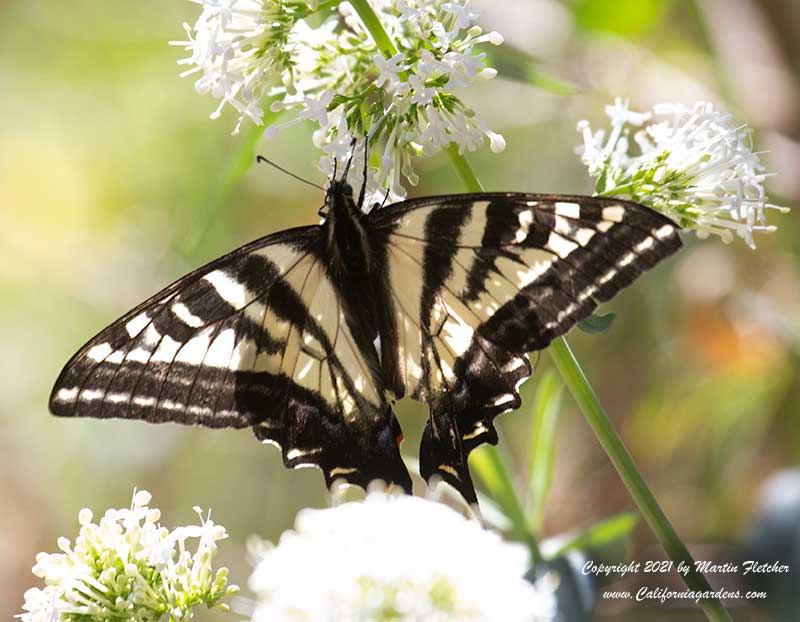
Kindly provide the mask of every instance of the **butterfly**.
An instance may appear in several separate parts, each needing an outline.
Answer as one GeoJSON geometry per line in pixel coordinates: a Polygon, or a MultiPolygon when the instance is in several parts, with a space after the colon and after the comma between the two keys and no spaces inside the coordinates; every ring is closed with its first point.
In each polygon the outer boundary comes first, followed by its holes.
{"type": "Polygon", "coordinates": [[[258,440],[279,446],[285,467],[319,466],[329,487],[338,479],[364,487],[376,478],[411,491],[411,480],[400,454],[402,432],[392,407],[404,395],[428,404],[430,412],[421,440],[419,470],[425,480],[437,475],[455,487],[469,503],[477,500],[468,467],[468,454],[482,443],[498,443],[494,417],[522,405],[518,387],[533,371],[527,354],[545,347],[650,268],[681,247],[677,224],[647,207],[622,200],[581,196],[488,192],[416,198],[363,212],[364,191],[356,198],[345,174],[328,185],[320,224],[281,231],[253,241],[180,278],[101,331],[70,359],[54,385],[49,408],[57,416],[137,419],[221,428],[251,428],[258,440]]]}

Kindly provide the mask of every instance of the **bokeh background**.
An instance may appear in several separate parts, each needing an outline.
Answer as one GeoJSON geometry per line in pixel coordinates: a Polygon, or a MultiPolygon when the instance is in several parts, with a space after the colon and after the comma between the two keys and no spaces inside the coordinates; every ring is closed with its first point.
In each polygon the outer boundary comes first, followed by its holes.
{"type": "MultiPolygon", "coordinates": [[[[151,491],[167,525],[194,522],[193,504],[207,508],[232,534],[220,553],[237,583],[246,581],[245,540],[250,533],[273,539],[290,526],[298,509],[329,503],[321,476],[316,470],[285,471],[275,448],[260,446],[247,431],[214,431],[128,422],[54,419],[47,412],[48,393],[62,365],[84,341],[123,312],[187,270],[253,238],[281,228],[315,222],[321,194],[268,167],[250,165],[253,149],[322,184],[308,128],[297,126],[266,142],[250,130],[231,137],[234,118],[208,119],[216,103],[195,93],[190,79],[179,79],[176,61],[185,54],[166,41],[185,38],[180,23],[196,19],[198,6],[182,0],[126,2],[0,1],[0,568],[0,612],[18,613],[24,590],[38,582],[29,572],[37,551],[56,551],[56,537],[76,535],[78,510],[127,506],[134,485],[151,491]]],[[[606,306],[618,316],[607,335],[572,332],[570,343],[647,479],[680,533],[708,557],[729,551],[756,531],[765,481],[800,462],[800,350],[800,231],[795,214],[773,216],[778,233],[758,238],[758,250],[686,237],[686,249],[606,306]]],[[[483,22],[535,61],[524,72],[514,59],[499,57],[500,78],[463,94],[493,129],[504,132],[509,146],[501,156],[484,151],[469,158],[487,189],[586,193],[592,188],[574,151],[578,119],[604,124],[603,105],[620,95],[640,109],[657,102],[709,99],[753,124],[755,141],[774,177],[767,183],[774,203],[795,206],[800,198],[800,4],[793,0],[516,0],[497,3],[482,0],[483,22]],[[572,94],[554,92],[570,85],[572,94]]],[[[558,422],[555,477],[545,516],[544,534],[558,535],[634,507],[583,418],[566,398],[558,422]]],[[[525,387],[525,406],[500,420],[503,450],[519,465],[526,465],[534,380],[525,387]]],[[[629,603],[599,603],[595,619],[700,619],[688,609],[665,612],[629,603]]],[[[422,180],[414,195],[462,190],[445,157],[418,162],[422,180]]],[[[398,410],[413,455],[426,411],[409,401],[398,410]]],[[[634,531],[628,552],[639,559],[657,555],[653,537],[642,524],[634,531]]],[[[784,500],[800,491],[800,484],[786,475],[772,496],[784,500]]],[[[738,619],[762,619],[740,603],[733,606],[738,619]]],[[[551,365],[543,355],[540,372],[551,365]]]]}

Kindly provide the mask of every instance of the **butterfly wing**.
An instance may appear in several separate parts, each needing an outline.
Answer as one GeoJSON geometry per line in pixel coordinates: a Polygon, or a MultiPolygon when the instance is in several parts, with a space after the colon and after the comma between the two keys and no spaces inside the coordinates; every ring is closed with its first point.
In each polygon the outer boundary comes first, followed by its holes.
{"type": "Polygon", "coordinates": [[[431,414],[420,449],[421,473],[427,478],[436,473],[457,487],[469,501],[475,497],[466,462],[468,453],[480,443],[498,441],[492,421],[497,414],[519,407],[518,384],[532,373],[526,353],[544,348],[641,274],[681,247],[677,225],[653,210],[635,203],[590,197],[504,193],[483,193],[411,200],[371,213],[370,225],[381,249],[391,306],[381,329],[382,340],[394,345],[382,349],[384,376],[397,394],[406,393],[431,405],[431,414]]]}
{"type": "Polygon", "coordinates": [[[259,439],[279,444],[287,467],[319,466],[329,484],[338,477],[363,486],[376,476],[410,489],[410,480],[400,458],[398,446],[399,426],[384,397],[376,355],[358,347],[338,294],[321,261],[321,228],[305,227],[276,234],[251,243],[183,277],[118,320],[86,344],[66,365],[55,385],[49,402],[52,413],[63,416],[142,419],[148,421],[240,428],[251,426],[259,439]]]}

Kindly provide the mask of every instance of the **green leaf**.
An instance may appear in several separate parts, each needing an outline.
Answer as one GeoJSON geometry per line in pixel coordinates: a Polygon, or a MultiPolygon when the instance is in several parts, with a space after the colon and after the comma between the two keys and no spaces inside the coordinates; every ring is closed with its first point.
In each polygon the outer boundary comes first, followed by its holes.
{"type": "Polygon", "coordinates": [[[534,561],[539,560],[540,556],[535,538],[528,528],[524,512],[505,461],[496,446],[490,445],[484,445],[471,452],[469,459],[471,469],[478,477],[485,488],[488,494],[510,521],[511,527],[508,535],[512,539],[523,542],[528,545],[534,561]]]}
{"type": "Polygon", "coordinates": [[[530,455],[528,485],[530,502],[528,512],[528,525],[537,535],[541,529],[548,497],[552,482],[555,459],[555,447],[557,423],[563,388],[554,371],[547,369],[538,384],[533,409],[530,444],[530,455]]]}
{"type": "Polygon", "coordinates": [[[583,551],[600,549],[629,536],[638,523],[638,515],[634,512],[625,512],[601,521],[574,535],[566,536],[565,540],[559,544],[554,553],[547,557],[554,558],[561,557],[571,551],[583,551]]]}
{"type": "Polygon", "coordinates": [[[573,10],[578,24],[583,30],[592,30],[610,32],[625,36],[639,36],[644,34],[652,28],[664,15],[672,0],[616,0],[612,2],[605,0],[576,0],[573,10]]]}
{"type": "Polygon", "coordinates": [[[610,328],[616,316],[616,313],[609,313],[605,315],[600,315],[595,313],[585,319],[578,322],[578,327],[583,331],[590,334],[601,334],[607,332],[610,328]]]}

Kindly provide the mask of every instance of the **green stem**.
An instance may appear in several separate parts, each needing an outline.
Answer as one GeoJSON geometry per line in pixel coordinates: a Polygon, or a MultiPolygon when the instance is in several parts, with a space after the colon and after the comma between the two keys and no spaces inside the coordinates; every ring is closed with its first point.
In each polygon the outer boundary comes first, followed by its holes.
{"type": "MultiPolygon", "coordinates": [[[[702,574],[696,570],[695,563],[687,548],[681,540],[642,477],[631,456],[606,414],[565,339],[559,336],[551,345],[548,351],[563,379],[632,497],[670,559],[675,563],[676,568],[681,564],[689,573],[681,575],[688,587],[695,591],[712,593],[713,591],[702,574]]],[[[699,602],[708,619],[715,622],[733,620],[717,598],[705,598],[699,602]]]]}
{"type": "Polygon", "coordinates": [[[451,143],[446,150],[450,160],[451,164],[455,170],[464,185],[469,192],[481,192],[484,190],[481,183],[476,176],[468,162],[459,152],[458,147],[456,143],[451,143]]]}
{"type": "Polygon", "coordinates": [[[542,560],[542,556],[535,535],[528,527],[526,516],[510,474],[506,466],[506,462],[497,447],[486,444],[471,454],[470,459],[473,464],[478,470],[482,482],[490,493],[492,498],[498,505],[511,522],[509,537],[525,544],[529,549],[531,556],[531,560],[534,565],[542,560]]]}
{"type": "Polygon", "coordinates": [[[372,9],[367,0],[351,0],[350,3],[356,11],[373,38],[376,44],[384,57],[389,58],[397,54],[398,50],[383,27],[379,19],[372,9]]]}
{"type": "Polygon", "coordinates": [[[310,15],[321,12],[340,4],[341,0],[324,0],[318,3],[318,5],[314,8],[307,7],[306,10],[298,11],[297,15],[304,18],[310,15]]]}
{"type": "Polygon", "coordinates": [[[627,183],[605,191],[597,194],[597,196],[610,198],[617,197],[622,194],[626,194],[631,193],[634,189],[634,184],[630,183],[627,183]]]}
{"type": "MultiPolygon", "coordinates": [[[[702,574],[696,570],[693,558],[677,534],[642,477],[633,460],[599,402],[593,390],[564,338],[560,337],[551,344],[549,351],[563,379],[640,510],[667,554],[677,567],[681,563],[688,568],[687,574],[681,574],[689,589],[709,593],[713,591],[702,574]]],[[[350,0],[352,4],[385,57],[392,57],[398,50],[389,37],[367,0],[350,0]]],[[[469,192],[482,192],[483,187],[468,162],[458,151],[457,145],[451,143],[447,150],[451,163],[469,192]]],[[[723,622],[733,620],[718,599],[709,597],[701,600],[700,604],[710,622],[723,622]]],[[[514,492],[507,472],[498,454],[490,451],[488,457],[497,478],[507,483],[514,492]]]]}

